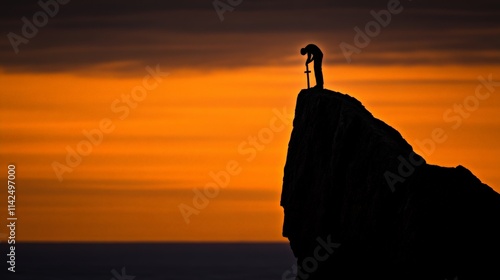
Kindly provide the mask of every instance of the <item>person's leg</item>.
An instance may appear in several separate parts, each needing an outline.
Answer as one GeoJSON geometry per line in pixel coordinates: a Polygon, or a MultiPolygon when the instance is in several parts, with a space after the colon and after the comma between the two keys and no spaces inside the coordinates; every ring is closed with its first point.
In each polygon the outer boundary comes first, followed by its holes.
{"type": "Polygon", "coordinates": [[[324,84],[322,70],[322,56],[320,57],[315,58],[314,63],[314,68],[316,83],[316,87],[321,88],[323,88],[324,84]]]}

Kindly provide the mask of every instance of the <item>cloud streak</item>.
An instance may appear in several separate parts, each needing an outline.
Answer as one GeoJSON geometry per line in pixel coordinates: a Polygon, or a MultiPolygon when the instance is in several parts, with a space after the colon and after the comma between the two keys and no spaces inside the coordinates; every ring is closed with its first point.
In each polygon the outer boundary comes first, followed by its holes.
{"type": "MultiPolygon", "coordinates": [[[[325,49],[327,63],[335,64],[346,63],[338,47],[341,42],[353,42],[355,25],[363,28],[371,19],[370,11],[384,9],[388,1],[359,1],[340,3],[328,1],[316,1],[309,3],[302,1],[246,1],[233,12],[227,14],[226,21],[221,23],[210,1],[178,1],[170,3],[153,1],[108,1],[104,3],[92,0],[83,2],[73,1],[62,7],[60,13],[26,45],[21,45],[19,54],[15,54],[6,36],[0,40],[0,68],[7,72],[93,72],[97,70],[125,75],[141,73],[145,65],[158,64],[168,66],[172,69],[208,70],[269,65],[288,65],[296,63],[300,60],[297,49],[306,42],[315,41],[325,49]]],[[[473,3],[462,1],[447,4],[428,1],[402,1],[405,10],[399,15],[395,15],[391,23],[356,59],[355,63],[361,65],[399,64],[403,65],[482,64],[500,64],[500,11],[493,9],[494,1],[479,0],[473,3]]],[[[0,21],[2,34],[10,32],[20,33],[22,25],[21,16],[30,17],[37,9],[36,1],[29,5],[9,1],[0,21]]]]}

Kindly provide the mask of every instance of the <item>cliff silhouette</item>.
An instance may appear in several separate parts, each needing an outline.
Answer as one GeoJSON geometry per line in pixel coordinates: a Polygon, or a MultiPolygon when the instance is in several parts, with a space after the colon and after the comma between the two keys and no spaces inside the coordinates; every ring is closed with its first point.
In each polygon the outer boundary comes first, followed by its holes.
{"type": "Polygon", "coordinates": [[[447,168],[427,164],[423,158],[415,153],[398,131],[376,118],[355,98],[328,90],[310,89],[299,92],[285,167],[281,202],[285,215],[282,235],[288,238],[298,266],[296,274],[283,279],[364,279],[368,277],[386,277],[382,279],[500,279],[500,195],[483,183],[464,167],[447,168]]]}

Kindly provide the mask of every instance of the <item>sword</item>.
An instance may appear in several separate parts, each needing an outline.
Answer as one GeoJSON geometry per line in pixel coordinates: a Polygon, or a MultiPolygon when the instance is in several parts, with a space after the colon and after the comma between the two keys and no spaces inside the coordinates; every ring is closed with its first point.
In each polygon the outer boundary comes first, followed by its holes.
{"type": "Polygon", "coordinates": [[[310,89],[310,85],[309,74],[310,73],[312,72],[308,69],[308,64],[306,64],[306,71],[303,73],[306,73],[307,79],[307,89],[310,89]]]}

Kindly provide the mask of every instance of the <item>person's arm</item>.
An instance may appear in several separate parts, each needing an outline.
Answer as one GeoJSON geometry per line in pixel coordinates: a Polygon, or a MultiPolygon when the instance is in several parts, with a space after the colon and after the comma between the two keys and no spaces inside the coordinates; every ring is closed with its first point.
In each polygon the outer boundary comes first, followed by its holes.
{"type": "Polygon", "coordinates": [[[305,64],[307,65],[313,61],[311,53],[308,53],[308,57],[305,64]]]}

